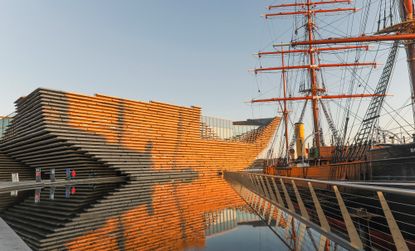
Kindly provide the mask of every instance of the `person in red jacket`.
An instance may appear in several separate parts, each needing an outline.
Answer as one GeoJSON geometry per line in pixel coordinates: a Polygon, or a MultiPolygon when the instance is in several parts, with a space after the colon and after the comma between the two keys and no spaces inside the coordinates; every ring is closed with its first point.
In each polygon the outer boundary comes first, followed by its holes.
{"type": "Polygon", "coordinates": [[[71,177],[72,179],[76,177],[76,173],[75,169],[72,169],[71,173],[71,177]]]}

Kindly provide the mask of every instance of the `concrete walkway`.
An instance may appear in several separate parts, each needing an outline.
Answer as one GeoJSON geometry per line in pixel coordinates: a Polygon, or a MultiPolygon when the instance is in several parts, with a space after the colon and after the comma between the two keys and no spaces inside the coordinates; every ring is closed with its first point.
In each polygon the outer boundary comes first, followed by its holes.
{"type": "Polygon", "coordinates": [[[13,230],[4,220],[0,218],[0,250],[5,251],[31,251],[31,250],[27,245],[13,230]]]}
{"type": "Polygon", "coordinates": [[[57,179],[54,183],[49,180],[44,180],[41,182],[31,181],[9,182],[0,182],[0,193],[8,192],[16,190],[28,190],[45,187],[56,186],[76,185],[81,184],[91,184],[114,183],[121,182],[125,181],[125,177],[117,177],[95,178],[73,179],[74,180],[57,179]]]}

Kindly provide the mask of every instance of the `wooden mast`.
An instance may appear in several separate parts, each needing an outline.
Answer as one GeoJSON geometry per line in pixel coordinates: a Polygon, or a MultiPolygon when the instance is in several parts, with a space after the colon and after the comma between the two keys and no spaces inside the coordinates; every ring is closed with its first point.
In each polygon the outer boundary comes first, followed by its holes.
{"type": "MultiPolygon", "coordinates": [[[[313,115],[314,135],[314,142],[317,149],[318,157],[320,153],[320,147],[321,137],[320,133],[319,112],[318,99],[312,99],[312,111],[313,115]]],[[[313,41],[313,32],[314,26],[311,9],[311,0],[307,0],[307,21],[308,41],[313,41]]],[[[309,71],[311,90],[311,96],[319,96],[318,89],[318,84],[316,74],[316,69],[312,66],[309,71]]],[[[313,48],[313,44],[309,43],[309,61],[310,65],[315,66],[315,57],[313,48]]]]}
{"type": "MultiPolygon", "coordinates": [[[[414,123],[415,121],[415,45],[413,41],[407,41],[406,45],[407,63],[408,61],[409,76],[411,84],[411,97],[413,113],[414,123]]],[[[401,7],[400,11],[401,21],[403,22],[408,21],[412,21],[413,19],[413,5],[412,0],[401,0],[401,7]]],[[[414,27],[413,25],[409,27],[413,30],[409,30],[408,32],[414,32],[414,27]]]]}
{"type": "MultiPolygon", "coordinates": [[[[286,97],[286,85],[285,72],[288,70],[303,69],[307,69],[310,79],[310,89],[307,90],[308,95],[302,99],[311,99],[311,107],[313,116],[314,138],[314,143],[317,150],[317,159],[320,154],[321,139],[319,117],[319,100],[325,92],[325,89],[320,88],[317,79],[317,71],[322,68],[329,67],[368,66],[376,66],[376,64],[371,62],[364,63],[326,64],[317,64],[315,56],[319,49],[314,46],[314,22],[313,18],[315,14],[349,11],[357,12],[357,8],[316,9],[315,6],[320,5],[344,3],[350,3],[350,0],[337,0],[314,2],[311,0],[304,1],[306,2],[285,4],[269,6],[269,10],[288,7],[298,7],[303,8],[299,11],[292,11],[267,14],[263,17],[268,18],[277,16],[296,15],[301,15],[305,16],[306,20],[307,49],[301,50],[288,50],[287,53],[304,53],[308,54],[308,64],[304,65],[290,66],[285,66],[282,60],[282,67],[272,67],[255,69],[255,73],[271,71],[282,71],[284,90],[284,98],[278,100],[284,102],[284,113],[285,127],[287,154],[288,152],[288,116],[286,106],[286,102],[291,99],[286,97]]],[[[352,46],[342,46],[344,47],[332,48],[323,48],[320,50],[344,50],[351,49],[352,46]]],[[[269,102],[275,101],[278,99],[268,99],[264,100],[254,100],[251,102],[269,102]]],[[[258,56],[267,55],[272,55],[274,52],[267,52],[263,53],[259,53],[258,56]]],[[[283,61],[284,59],[284,50],[274,54],[281,54],[283,61]]],[[[366,47],[353,46],[354,49],[364,48],[368,49],[366,47]]],[[[341,98],[346,96],[342,95],[342,97],[332,97],[335,98],[341,98]]]]}
{"type": "Polygon", "coordinates": [[[401,0],[401,1],[403,5],[404,11],[405,16],[403,17],[406,19],[402,21],[404,21],[413,19],[413,1],[411,0],[401,0]]]}
{"type": "MultiPolygon", "coordinates": [[[[286,149],[287,163],[289,163],[289,141],[288,136],[289,138],[288,131],[288,117],[287,100],[284,100],[283,102],[284,104],[283,113],[285,129],[285,143],[286,149]]],[[[283,91],[284,98],[287,98],[287,87],[286,74],[286,70],[282,70],[283,91]]],[[[284,49],[282,49],[281,57],[281,61],[282,67],[286,67],[285,66],[284,49]]]]}
{"type": "Polygon", "coordinates": [[[314,45],[340,44],[347,43],[367,42],[388,41],[394,41],[399,40],[405,42],[407,57],[409,74],[411,85],[411,94],[413,113],[414,121],[415,123],[415,41],[415,26],[414,13],[413,0],[400,0],[400,14],[402,23],[387,28],[382,32],[378,32],[378,35],[373,35],[354,37],[346,37],[322,39],[310,41],[309,39],[304,41],[295,41],[291,43],[292,46],[307,45],[313,44],[314,45]],[[381,33],[387,33],[385,34],[379,34],[381,33]],[[388,33],[395,32],[392,34],[388,33]]]}

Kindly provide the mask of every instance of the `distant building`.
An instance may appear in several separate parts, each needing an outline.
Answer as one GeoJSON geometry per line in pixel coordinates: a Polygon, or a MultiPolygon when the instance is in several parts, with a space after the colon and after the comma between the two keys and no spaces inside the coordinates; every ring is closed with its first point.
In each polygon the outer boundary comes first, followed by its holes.
{"type": "Polygon", "coordinates": [[[10,123],[12,119],[12,117],[6,116],[0,116],[0,139],[2,138],[4,133],[5,133],[7,127],[10,123]]]}

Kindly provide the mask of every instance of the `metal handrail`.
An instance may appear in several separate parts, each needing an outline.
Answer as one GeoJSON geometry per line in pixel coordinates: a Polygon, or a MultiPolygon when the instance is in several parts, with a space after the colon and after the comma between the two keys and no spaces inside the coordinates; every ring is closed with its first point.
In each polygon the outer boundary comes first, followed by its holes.
{"type": "MultiPolygon", "coordinates": [[[[309,179],[244,172],[224,172],[224,177],[230,182],[245,201],[265,216],[268,212],[269,222],[273,219],[273,207],[277,208],[281,211],[289,214],[306,228],[311,228],[321,235],[320,246],[329,240],[351,250],[361,250],[367,247],[379,247],[378,241],[382,241],[386,247],[379,248],[388,250],[387,246],[393,247],[399,250],[408,250],[415,247],[415,216],[406,211],[415,207],[412,202],[415,195],[415,190],[392,187],[384,187],[379,181],[374,185],[351,182],[328,181],[309,179]],[[380,239],[369,231],[361,229],[362,225],[376,227],[377,231],[388,237],[380,239]],[[336,222],[341,219],[341,227],[336,222]],[[381,230],[386,227],[390,230],[381,230]],[[375,225],[382,227],[378,229],[375,225]],[[386,198],[384,194],[389,194],[386,198]]],[[[405,183],[396,183],[393,185],[401,185],[405,183]]],[[[304,229],[299,233],[304,235],[304,229]]]]}
{"type": "MultiPolygon", "coordinates": [[[[298,178],[296,177],[280,176],[263,174],[255,173],[250,173],[250,174],[270,177],[283,179],[288,180],[292,180],[305,182],[309,182],[334,186],[338,186],[350,188],[360,189],[372,191],[376,192],[381,191],[381,192],[397,194],[409,196],[415,196],[415,190],[398,188],[384,187],[378,185],[374,186],[357,184],[357,182],[337,181],[328,181],[313,179],[298,178]]],[[[413,182],[408,184],[412,185],[410,186],[415,186],[415,182],[413,182]]],[[[247,173],[245,172],[235,172],[238,173],[247,173]]],[[[402,184],[409,185],[404,183],[397,183],[402,184]]]]}

